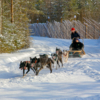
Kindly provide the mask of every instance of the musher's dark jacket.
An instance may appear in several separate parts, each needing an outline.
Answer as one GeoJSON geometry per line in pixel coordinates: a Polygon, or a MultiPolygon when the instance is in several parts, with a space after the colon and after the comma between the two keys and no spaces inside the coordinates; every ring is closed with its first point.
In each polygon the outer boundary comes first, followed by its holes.
{"type": "Polygon", "coordinates": [[[84,47],[83,43],[79,42],[75,42],[71,44],[70,47],[71,48],[73,49],[71,50],[81,50],[83,47],[84,49],[84,47]]]}
{"type": "Polygon", "coordinates": [[[75,33],[71,33],[71,39],[79,37],[80,40],[80,36],[75,30],[75,33]]]}

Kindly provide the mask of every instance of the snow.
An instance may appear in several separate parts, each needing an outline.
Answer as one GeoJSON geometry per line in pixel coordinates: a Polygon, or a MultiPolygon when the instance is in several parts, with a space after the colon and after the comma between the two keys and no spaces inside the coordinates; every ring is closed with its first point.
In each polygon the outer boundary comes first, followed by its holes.
{"type": "Polygon", "coordinates": [[[35,56],[39,57],[39,54],[48,54],[51,58],[50,54],[55,52],[55,48],[57,47],[61,49],[62,50],[68,50],[71,43],[71,40],[63,39],[57,39],[41,37],[30,37],[34,39],[32,40],[30,48],[17,51],[17,52],[9,54],[0,54],[0,100],[49,100],[100,100],[100,51],[100,44],[99,46],[100,41],[99,40],[85,39],[84,42],[86,55],[81,58],[69,58],[67,63],[64,62],[64,66],[56,70],[56,68],[53,68],[53,73],[50,73],[49,69],[46,68],[40,71],[39,75],[37,76],[31,71],[28,73],[26,77],[22,78],[22,70],[19,69],[19,65],[20,61],[24,61],[29,60],[29,57],[35,57],[35,56]]]}

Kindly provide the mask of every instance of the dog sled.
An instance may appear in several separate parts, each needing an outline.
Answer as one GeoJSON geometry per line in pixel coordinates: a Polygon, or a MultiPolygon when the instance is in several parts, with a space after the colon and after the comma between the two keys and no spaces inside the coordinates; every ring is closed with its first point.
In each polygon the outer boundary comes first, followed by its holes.
{"type": "MultiPolygon", "coordinates": [[[[85,52],[83,48],[80,50],[69,50],[68,53],[69,55],[68,56],[69,58],[80,57],[81,58],[84,54],[85,56],[85,52]]],[[[82,39],[83,41],[82,41],[84,45],[84,40],[85,39],[82,39]]],[[[72,44],[73,42],[75,38],[72,40],[72,44]]],[[[80,40],[77,38],[76,38],[76,39],[80,40]]]]}
{"type": "Polygon", "coordinates": [[[81,58],[84,54],[85,56],[85,52],[82,48],[82,50],[70,50],[68,51],[69,55],[68,57],[71,58],[80,57],[81,58]]]}

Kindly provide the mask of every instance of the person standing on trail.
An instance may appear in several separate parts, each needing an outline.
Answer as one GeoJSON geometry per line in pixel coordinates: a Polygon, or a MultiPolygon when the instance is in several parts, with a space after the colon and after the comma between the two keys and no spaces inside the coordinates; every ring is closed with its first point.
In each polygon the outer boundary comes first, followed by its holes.
{"type": "Polygon", "coordinates": [[[75,28],[71,28],[71,33],[72,31],[71,36],[71,38],[74,43],[75,41],[75,39],[78,38],[80,39],[80,35],[75,31],[75,28]]]}

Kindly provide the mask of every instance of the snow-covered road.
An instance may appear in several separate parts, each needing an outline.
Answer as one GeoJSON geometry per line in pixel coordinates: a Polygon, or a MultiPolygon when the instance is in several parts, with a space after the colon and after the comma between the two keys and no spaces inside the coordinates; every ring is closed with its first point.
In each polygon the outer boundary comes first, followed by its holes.
{"type": "Polygon", "coordinates": [[[29,57],[35,57],[35,56],[39,57],[39,54],[43,54],[45,53],[49,55],[50,57],[51,53],[54,53],[55,51],[56,46],[62,50],[66,49],[68,50],[71,43],[71,40],[60,39],[56,39],[40,37],[33,37],[33,39],[30,48],[21,50],[15,53],[7,54],[0,54],[0,100],[48,100],[46,99],[53,100],[100,100],[100,44],[99,46],[100,41],[98,40],[90,40],[88,39],[84,40],[85,48],[86,55],[81,58],[69,58],[67,63],[64,63],[64,67],[57,70],[53,67],[53,73],[50,74],[50,71],[46,68],[41,71],[38,76],[35,76],[33,72],[31,70],[25,78],[22,78],[22,70],[19,69],[19,65],[20,61],[29,60],[29,57]]]}

